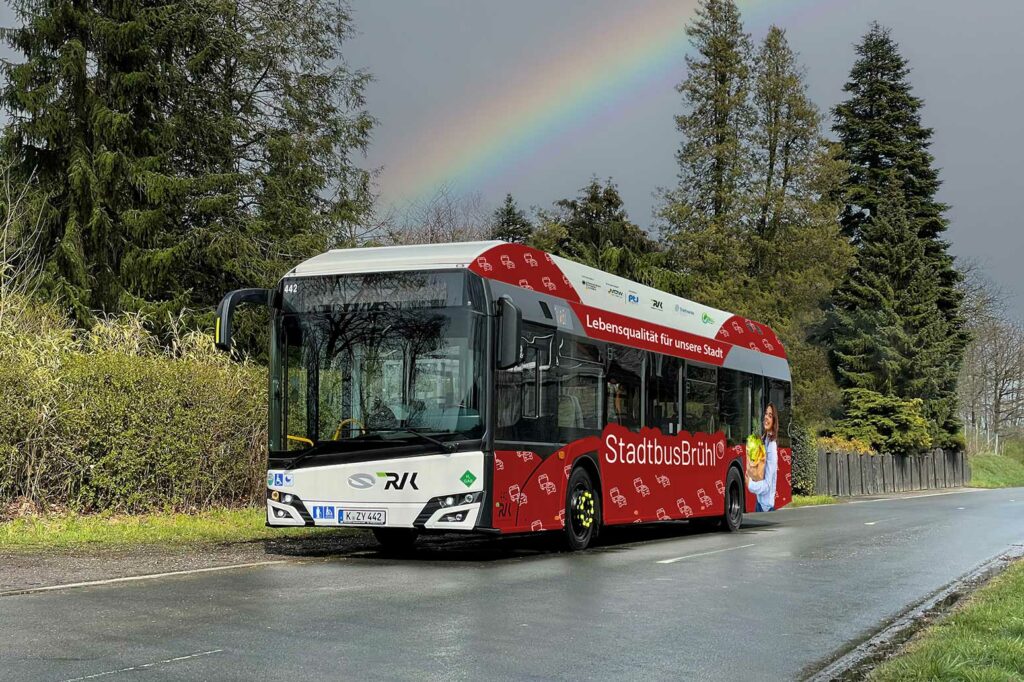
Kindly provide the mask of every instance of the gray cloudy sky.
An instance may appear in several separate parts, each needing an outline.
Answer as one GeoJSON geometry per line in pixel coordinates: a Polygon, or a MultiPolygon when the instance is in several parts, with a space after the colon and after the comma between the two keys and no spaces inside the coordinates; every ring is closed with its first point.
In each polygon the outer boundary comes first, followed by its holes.
{"type": "MultiPolygon", "coordinates": [[[[681,104],[672,86],[684,77],[685,24],[697,0],[350,0],[359,34],[344,47],[348,62],[376,76],[367,93],[369,110],[380,120],[365,165],[381,169],[380,187],[384,201],[399,205],[447,181],[459,192],[476,192],[495,205],[510,191],[523,206],[543,206],[576,193],[593,175],[617,181],[632,219],[650,227],[655,189],[675,183],[674,153],[681,141],[672,121],[681,104]]],[[[838,101],[853,58],[852,46],[874,18],[891,28],[913,70],[911,78],[917,95],[925,99],[924,122],[936,130],[933,148],[944,182],[940,198],[951,205],[949,237],[954,255],[983,262],[992,278],[1011,294],[1011,314],[1024,321],[1024,233],[1016,204],[1024,198],[1024,183],[1018,165],[1024,157],[1020,123],[1024,106],[1024,0],[740,0],[747,28],[758,41],[772,22],[784,27],[803,61],[812,98],[826,111],[838,101]]],[[[12,11],[0,4],[2,25],[13,25],[12,11]]]]}
{"type": "MultiPolygon", "coordinates": [[[[575,193],[593,175],[617,181],[631,217],[643,226],[652,224],[653,190],[675,183],[674,153],[680,141],[672,119],[681,106],[672,86],[684,76],[682,57],[686,48],[682,20],[692,15],[693,1],[631,0],[519,0],[513,3],[494,0],[351,0],[359,35],[345,48],[350,63],[370,70],[376,79],[368,91],[368,106],[380,122],[366,163],[380,168],[383,199],[400,204],[432,183],[452,182],[460,192],[479,192],[494,205],[510,191],[523,206],[544,206],[575,193]],[[473,118],[474,111],[490,117],[506,108],[525,118],[558,105],[543,89],[549,77],[580,52],[600,60],[609,73],[610,87],[582,100],[568,93],[569,110],[538,126],[544,130],[520,140],[530,125],[512,120],[489,125],[473,118]],[[680,17],[675,50],[660,67],[640,68],[623,76],[613,74],[616,49],[627,62],[636,43],[658,33],[660,23],[680,17]],[[499,160],[492,163],[417,163],[459,148],[471,162],[476,149],[490,150],[499,160]],[[478,127],[477,133],[462,135],[462,128],[478,127]],[[501,143],[502,134],[520,142],[501,143]]],[[[810,95],[826,111],[839,101],[853,58],[852,46],[874,18],[891,28],[911,66],[914,92],[925,100],[924,123],[936,129],[933,149],[944,183],[940,198],[951,205],[949,237],[954,255],[983,261],[994,279],[1012,294],[1011,313],[1024,321],[1024,234],[1016,205],[1024,196],[1024,183],[1014,161],[1024,158],[1020,122],[1024,104],[1021,70],[1024,65],[1024,3],[1019,0],[752,0],[741,3],[747,28],[758,41],[772,22],[784,28],[806,67],[810,95]]],[[[577,64],[566,71],[586,81],[596,76],[577,64]]]]}

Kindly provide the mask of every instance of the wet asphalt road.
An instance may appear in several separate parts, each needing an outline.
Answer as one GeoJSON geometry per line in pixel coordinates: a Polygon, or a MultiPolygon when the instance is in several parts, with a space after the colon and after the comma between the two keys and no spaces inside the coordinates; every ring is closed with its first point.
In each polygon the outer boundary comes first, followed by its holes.
{"type": "Polygon", "coordinates": [[[700,532],[681,523],[606,533],[601,547],[579,554],[558,553],[545,539],[435,538],[412,558],[386,558],[367,551],[336,557],[298,559],[274,565],[0,598],[0,680],[139,679],[184,680],[541,679],[794,679],[914,602],[1024,539],[1024,489],[979,491],[781,511],[749,516],[741,533],[700,532]]]}

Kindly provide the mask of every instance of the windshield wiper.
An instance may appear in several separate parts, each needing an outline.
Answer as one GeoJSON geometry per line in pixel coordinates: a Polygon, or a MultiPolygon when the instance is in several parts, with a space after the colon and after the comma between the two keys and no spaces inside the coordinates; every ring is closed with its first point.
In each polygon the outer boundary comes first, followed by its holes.
{"type": "MultiPolygon", "coordinates": [[[[346,443],[353,443],[364,439],[368,436],[378,435],[384,433],[408,433],[426,442],[439,447],[445,452],[449,453],[454,452],[456,445],[451,442],[445,442],[421,432],[414,428],[405,428],[401,429],[375,429],[360,436],[342,441],[329,440],[319,441],[313,446],[290,461],[285,469],[292,470],[301,462],[313,457],[331,453],[338,450],[337,446],[346,443]]],[[[461,436],[466,437],[460,431],[461,436]]]]}
{"type": "Polygon", "coordinates": [[[285,468],[287,471],[295,468],[297,464],[309,458],[323,454],[329,454],[332,449],[331,445],[340,443],[340,441],[320,441],[304,452],[292,459],[285,468]]]}
{"type": "Polygon", "coordinates": [[[376,430],[377,433],[383,432],[396,433],[410,433],[423,440],[441,447],[445,452],[452,453],[455,449],[454,443],[442,441],[426,434],[414,428],[403,428],[401,429],[388,429],[376,430]]]}

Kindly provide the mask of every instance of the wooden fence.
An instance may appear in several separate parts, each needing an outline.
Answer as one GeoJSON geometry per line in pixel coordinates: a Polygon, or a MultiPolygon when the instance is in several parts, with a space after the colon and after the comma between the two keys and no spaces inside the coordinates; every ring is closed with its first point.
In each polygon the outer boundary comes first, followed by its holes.
{"type": "Polygon", "coordinates": [[[965,453],[936,449],[925,454],[909,456],[895,455],[867,455],[830,452],[818,449],[816,493],[837,496],[852,496],[959,487],[967,484],[971,479],[970,468],[965,453]]]}

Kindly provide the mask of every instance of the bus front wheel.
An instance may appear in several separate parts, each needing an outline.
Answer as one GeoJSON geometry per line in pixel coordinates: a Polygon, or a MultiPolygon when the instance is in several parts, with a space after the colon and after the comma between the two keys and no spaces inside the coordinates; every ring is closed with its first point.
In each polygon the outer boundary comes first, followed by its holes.
{"type": "Polygon", "coordinates": [[[572,551],[586,549],[597,536],[600,520],[600,497],[595,488],[593,480],[587,470],[582,467],[576,467],[571,473],[567,487],[565,517],[565,537],[568,548],[572,551]]]}

